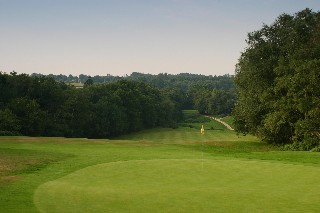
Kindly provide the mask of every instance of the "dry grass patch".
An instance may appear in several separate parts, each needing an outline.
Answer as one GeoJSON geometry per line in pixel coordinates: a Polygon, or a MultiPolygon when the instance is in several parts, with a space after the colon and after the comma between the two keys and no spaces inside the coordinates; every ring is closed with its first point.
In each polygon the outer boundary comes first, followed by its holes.
{"type": "Polygon", "coordinates": [[[19,176],[14,175],[22,172],[26,172],[31,169],[42,164],[47,161],[44,159],[38,159],[25,157],[17,156],[4,156],[2,153],[0,156],[0,184],[4,184],[18,179],[21,177],[19,176]]]}
{"type": "Polygon", "coordinates": [[[23,174],[32,173],[40,170],[45,167],[49,164],[57,160],[57,158],[51,156],[46,153],[41,153],[37,151],[32,150],[12,149],[0,149],[0,184],[5,184],[14,181],[23,177],[23,174]]]}
{"type": "Polygon", "coordinates": [[[17,180],[21,178],[21,176],[3,176],[5,177],[0,177],[0,185],[3,184],[7,184],[17,180]]]}

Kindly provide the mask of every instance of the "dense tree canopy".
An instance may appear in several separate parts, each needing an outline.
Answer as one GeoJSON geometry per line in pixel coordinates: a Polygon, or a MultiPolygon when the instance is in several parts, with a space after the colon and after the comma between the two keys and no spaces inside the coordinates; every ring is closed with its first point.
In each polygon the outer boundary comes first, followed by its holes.
{"type": "Polygon", "coordinates": [[[92,85],[92,82],[82,89],[77,89],[67,85],[65,83],[56,81],[52,78],[43,76],[37,77],[31,77],[25,74],[18,75],[14,72],[10,74],[0,73],[0,134],[20,134],[34,136],[51,136],[84,137],[98,138],[114,136],[153,127],[160,126],[175,127],[177,122],[181,115],[176,102],[170,98],[170,96],[144,83],[135,81],[122,80],[109,84],[102,84],[92,85]]]}
{"type": "MultiPolygon", "coordinates": [[[[57,81],[69,83],[82,82],[86,86],[89,84],[106,84],[118,81],[121,79],[143,82],[159,89],[171,97],[179,109],[198,109],[202,114],[225,115],[230,114],[234,106],[236,95],[234,85],[234,77],[229,75],[217,76],[208,76],[195,74],[185,73],[174,75],[165,73],[161,73],[157,75],[139,73],[134,71],[131,75],[122,77],[109,75],[105,76],[96,76],[92,77],[82,74],[78,76],[52,75],[50,73],[49,77],[53,77],[57,81]]],[[[34,74],[31,76],[43,76],[40,74],[34,74]]]]}
{"type": "Polygon", "coordinates": [[[302,142],[315,141],[319,144],[320,120],[320,13],[306,9],[293,15],[283,14],[278,17],[274,23],[269,26],[265,25],[259,30],[248,34],[247,42],[248,46],[242,54],[237,65],[236,72],[235,81],[238,93],[238,101],[234,110],[235,122],[238,131],[244,133],[254,133],[269,142],[276,143],[302,142]]]}

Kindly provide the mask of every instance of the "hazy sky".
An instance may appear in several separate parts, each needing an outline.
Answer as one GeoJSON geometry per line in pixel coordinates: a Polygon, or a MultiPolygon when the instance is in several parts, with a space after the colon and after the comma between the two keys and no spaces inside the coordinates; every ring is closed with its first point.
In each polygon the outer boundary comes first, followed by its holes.
{"type": "Polygon", "coordinates": [[[133,72],[139,72],[156,74],[162,72],[177,74],[183,72],[212,75],[234,74],[234,68],[238,58],[246,45],[245,40],[248,32],[260,29],[263,23],[270,24],[282,13],[292,14],[308,7],[314,11],[320,11],[320,0],[0,0],[0,71],[9,72],[13,70],[19,73],[72,74],[105,75],[109,74],[121,76],[133,72]]]}

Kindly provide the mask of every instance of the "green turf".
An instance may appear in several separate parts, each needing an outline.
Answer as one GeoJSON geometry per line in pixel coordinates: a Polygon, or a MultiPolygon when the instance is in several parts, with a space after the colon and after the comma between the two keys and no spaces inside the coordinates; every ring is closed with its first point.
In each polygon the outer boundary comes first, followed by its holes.
{"type": "Polygon", "coordinates": [[[63,138],[0,137],[0,212],[151,212],[318,212],[320,200],[320,153],[300,152],[285,152],[261,142],[253,136],[238,136],[231,130],[207,130],[203,136],[198,129],[185,127],[174,129],[152,129],[110,140],[67,139],[63,138]]]}
{"type": "Polygon", "coordinates": [[[243,140],[245,141],[258,142],[257,138],[249,135],[248,136],[236,135],[233,131],[225,129],[226,130],[205,130],[205,134],[201,136],[199,125],[199,129],[185,127],[181,127],[177,129],[167,129],[163,128],[147,130],[119,137],[116,139],[122,139],[140,141],[152,142],[169,144],[182,143],[182,144],[195,143],[208,142],[206,143],[214,142],[216,143],[230,141],[239,141],[243,140]]]}
{"type": "Polygon", "coordinates": [[[42,212],[78,212],[94,210],[94,212],[269,212],[273,211],[282,212],[305,212],[307,207],[314,211],[320,209],[319,197],[320,193],[316,186],[320,180],[319,174],[320,167],[314,167],[300,166],[276,163],[235,160],[200,160],[170,159],[162,160],[122,161],[92,166],[75,172],[57,180],[45,183],[38,188],[35,194],[35,203],[42,212]]]}

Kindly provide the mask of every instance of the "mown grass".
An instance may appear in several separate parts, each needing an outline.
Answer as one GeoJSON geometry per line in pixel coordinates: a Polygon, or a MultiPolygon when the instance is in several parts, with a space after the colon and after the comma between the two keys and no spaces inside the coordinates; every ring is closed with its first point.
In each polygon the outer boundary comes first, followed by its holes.
{"type": "Polygon", "coordinates": [[[206,130],[204,135],[200,135],[200,129],[179,126],[178,130],[162,128],[147,130],[111,140],[70,139],[62,138],[4,137],[0,137],[0,178],[5,180],[0,183],[0,212],[7,212],[85,212],[164,212],[316,212],[320,208],[319,187],[320,169],[320,153],[300,152],[284,152],[259,140],[253,136],[238,136],[231,130],[206,130]]]}
{"type": "Polygon", "coordinates": [[[205,130],[225,130],[226,128],[224,125],[208,117],[202,115],[196,110],[183,110],[183,120],[180,124],[180,127],[187,127],[196,129],[200,131],[200,130],[203,124],[205,130]]]}
{"type": "Polygon", "coordinates": [[[0,154],[0,159],[8,159],[8,156],[12,156],[13,161],[18,162],[14,160],[15,154],[6,153],[9,148],[18,152],[29,152],[29,156],[22,157],[24,162],[28,159],[32,159],[32,161],[37,161],[37,165],[42,165],[37,169],[32,171],[29,169],[22,169],[15,167],[9,172],[12,174],[5,174],[2,178],[6,178],[14,174],[20,177],[9,182],[3,182],[0,186],[0,200],[1,212],[36,212],[38,211],[33,202],[33,196],[35,191],[38,186],[46,182],[51,181],[69,174],[80,169],[97,164],[110,162],[148,159],[182,158],[195,158],[193,150],[182,151],[181,147],[165,145],[158,146],[156,145],[137,142],[124,141],[95,140],[79,139],[47,138],[16,137],[11,139],[7,137],[0,137],[0,148],[5,154],[0,154]],[[57,161],[52,160],[51,163],[47,163],[47,158],[43,158],[44,155],[57,161]]]}
{"type": "Polygon", "coordinates": [[[94,210],[94,212],[259,212],[275,210],[279,212],[286,212],[294,210],[305,213],[305,206],[311,206],[310,211],[319,208],[318,197],[312,196],[317,194],[315,186],[318,180],[319,169],[315,169],[311,167],[274,163],[236,160],[180,159],[156,159],[154,160],[137,160],[116,162],[91,166],[40,186],[35,192],[35,203],[42,212],[77,212],[94,210]],[[310,196],[299,194],[306,191],[310,196]],[[286,203],[291,205],[282,205],[286,203]]]}
{"type": "Polygon", "coordinates": [[[177,129],[161,128],[149,130],[145,130],[137,133],[134,133],[116,138],[118,140],[124,140],[143,141],[156,143],[171,144],[192,144],[204,142],[208,143],[212,142],[216,142],[239,141],[243,140],[248,141],[258,141],[257,138],[249,135],[250,136],[235,135],[234,131],[226,130],[205,130],[205,134],[203,135],[200,134],[200,129],[185,127],[181,127],[177,129]]]}

